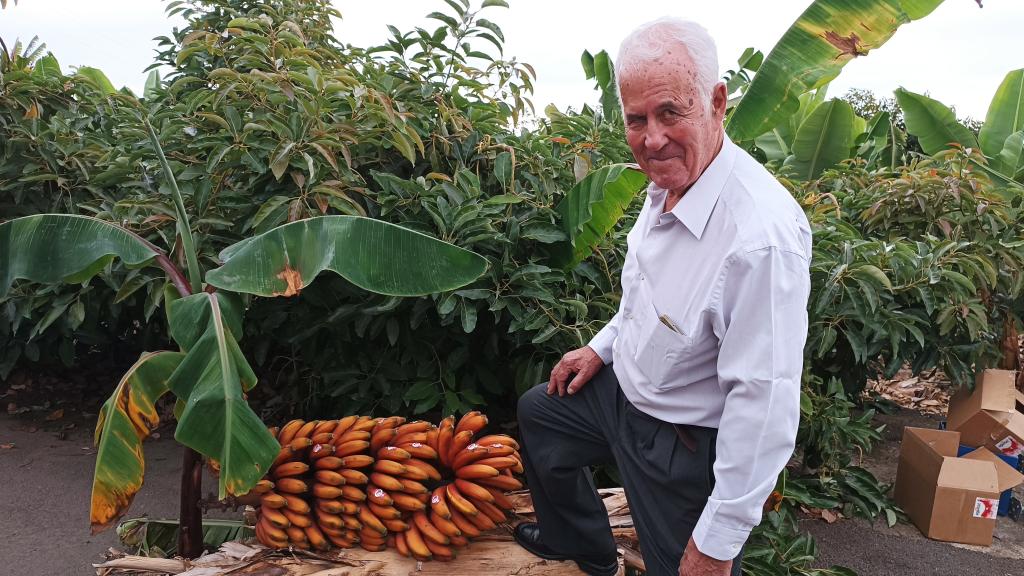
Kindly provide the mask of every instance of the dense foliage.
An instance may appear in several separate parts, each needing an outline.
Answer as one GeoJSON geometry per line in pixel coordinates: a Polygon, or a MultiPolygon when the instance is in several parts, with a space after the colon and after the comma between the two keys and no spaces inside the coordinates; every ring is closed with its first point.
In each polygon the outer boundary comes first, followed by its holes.
{"type": "MultiPolygon", "coordinates": [[[[584,344],[616,311],[625,236],[642,201],[619,195],[609,233],[593,239],[593,254],[574,266],[563,200],[578,180],[608,175],[607,165],[628,160],[608,54],[584,55],[584,70],[601,92],[600,106],[538,114],[529,99],[535,75],[531,67],[504,54],[502,30],[488,18],[501,1],[487,0],[479,8],[454,1],[428,17],[435,27],[397,31],[380,47],[345,46],[330,35],[331,3],[326,0],[175,0],[166,6],[187,23],[159,41],[161,51],[142,100],[181,186],[201,261],[206,268],[218,266],[223,248],[282,224],[325,214],[365,215],[406,226],[482,254],[490,264],[484,277],[464,289],[418,298],[371,296],[340,277],[326,275],[295,298],[250,298],[247,302],[245,352],[273,393],[265,404],[265,418],[372,412],[416,414],[461,412],[484,404],[496,420],[511,424],[515,396],[543,379],[561,352],[584,344]]],[[[878,437],[869,412],[856,412],[866,380],[909,365],[914,372],[941,370],[957,383],[967,382],[976,365],[992,365],[1004,357],[1000,347],[1020,318],[1024,249],[1020,191],[985,171],[988,160],[975,149],[954,149],[928,158],[914,152],[895,109],[870,111],[833,99],[820,87],[792,101],[795,110],[769,131],[741,143],[779,175],[807,211],[815,236],[799,469],[782,474],[777,503],[748,549],[748,568],[758,574],[806,573],[815,545],[796,531],[794,507],[845,508],[851,514],[896,516],[873,477],[850,464],[851,448],[868,450],[878,437]],[[841,143],[827,151],[805,144],[823,140],[841,143]]],[[[46,212],[89,214],[124,226],[163,248],[185,268],[168,178],[148,149],[139,111],[109,97],[114,88],[94,69],[63,73],[54,57],[17,47],[0,57],[0,220],[46,212]]],[[[156,271],[113,263],[89,284],[17,285],[0,303],[0,378],[26,361],[75,363],[76,352],[155,349],[168,337],[162,307],[166,279],[156,271]]],[[[765,58],[751,49],[727,77],[731,93],[744,95],[765,58]]]]}

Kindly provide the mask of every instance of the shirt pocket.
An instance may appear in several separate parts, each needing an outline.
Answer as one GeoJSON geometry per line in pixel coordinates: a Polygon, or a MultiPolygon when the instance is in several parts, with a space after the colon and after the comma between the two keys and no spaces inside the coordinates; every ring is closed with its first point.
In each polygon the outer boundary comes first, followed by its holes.
{"type": "Polygon", "coordinates": [[[687,385],[689,381],[685,376],[683,368],[684,362],[693,346],[694,339],[682,329],[674,330],[662,322],[658,314],[652,310],[653,314],[647,320],[648,325],[644,331],[645,336],[638,347],[636,360],[639,367],[656,391],[664,391],[687,385]]]}

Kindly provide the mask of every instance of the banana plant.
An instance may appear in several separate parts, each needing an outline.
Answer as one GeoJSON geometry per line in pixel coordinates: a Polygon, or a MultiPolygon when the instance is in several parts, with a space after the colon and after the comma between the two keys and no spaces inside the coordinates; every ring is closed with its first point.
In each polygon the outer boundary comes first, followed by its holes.
{"type": "Polygon", "coordinates": [[[636,164],[612,164],[591,172],[572,188],[555,209],[561,216],[561,225],[566,239],[553,247],[552,263],[567,269],[575,267],[592,253],[595,247],[613,228],[647,181],[646,177],[636,164]]]}
{"type": "Polygon", "coordinates": [[[848,62],[884,44],[902,24],[925,17],[941,4],[943,0],[814,0],[785,33],[760,66],[750,85],[727,119],[726,130],[735,142],[748,142],[770,131],[799,110],[801,95],[825,85],[837,76],[848,62]]]}
{"type": "Polygon", "coordinates": [[[94,533],[108,528],[128,509],[144,478],[143,441],[160,422],[155,403],[170,391],[177,398],[175,439],[186,447],[182,480],[180,551],[188,557],[198,556],[202,546],[202,527],[198,504],[203,456],[219,471],[219,497],[246,494],[266,473],[280,446],[245,400],[245,393],[256,384],[256,376],[238,345],[243,333],[243,296],[295,296],[324,270],[331,270],[368,292],[394,296],[427,295],[461,288],[483,274],[488,264],[480,255],[390,223],[357,216],[322,216],[283,225],[229,247],[220,254],[221,266],[205,272],[200,266],[183,197],[147,113],[133,96],[116,92],[99,70],[91,79],[113,99],[137,108],[174,200],[180,254],[185,255],[186,271],[182,271],[163,250],[130,230],[95,218],[64,214],[39,214],[0,223],[0,299],[18,280],[45,283],[84,283],[119,258],[128,268],[161,267],[173,289],[164,301],[171,336],[180,349],[144,354],[125,375],[99,413],[95,436],[98,451],[92,491],[90,518],[94,533]]]}
{"type": "Polygon", "coordinates": [[[802,180],[811,180],[817,178],[826,169],[851,156],[858,120],[863,124],[863,120],[857,117],[852,108],[847,102],[837,99],[831,99],[815,108],[804,120],[795,134],[791,149],[792,155],[786,160],[786,164],[794,169],[798,178],[802,180]]]}
{"type": "Polygon", "coordinates": [[[958,121],[952,108],[935,99],[900,88],[895,92],[897,99],[904,111],[908,132],[918,138],[924,151],[928,154],[935,154],[954,146],[966,148],[980,149],[988,162],[981,169],[1003,183],[1018,187],[1024,183],[1024,69],[1017,69],[1008,73],[992,98],[986,116],[986,120],[977,137],[971,130],[958,121]]]}

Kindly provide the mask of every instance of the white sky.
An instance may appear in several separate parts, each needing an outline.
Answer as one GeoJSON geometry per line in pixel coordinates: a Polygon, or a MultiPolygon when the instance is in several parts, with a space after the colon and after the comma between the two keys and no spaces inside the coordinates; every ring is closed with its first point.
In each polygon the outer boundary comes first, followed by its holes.
{"type": "MultiPolygon", "coordinates": [[[[512,9],[490,8],[483,14],[504,29],[507,55],[532,64],[538,72],[534,102],[539,112],[552,101],[561,109],[596,100],[591,81],[585,81],[578,59],[583,50],[616,52],[619,42],[635,25],[668,14],[689,18],[706,25],[718,43],[721,70],[729,69],[746,46],[755,46],[766,53],[808,4],[810,0],[634,0],[626,3],[585,0],[509,0],[512,9]]],[[[887,97],[899,86],[929,95],[957,108],[958,114],[983,119],[992,95],[1007,72],[1024,66],[1024,51],[1019,51],[1019,31],[1024,23],[1024,3],[1019,0],[986,0],[983,10],[972,0],[946,0],[930,17],[904,26],[885,46],[848,64],[829,92],[840,96],[850,87],[866,88],[887,97]]],[[[0,11],[0,36],[10,45],[16,37],[26,40],[37,34],[64,66],[90,65],[103,69],[116,86],[126,85],[140,93],[144,79],[143,69],[152,62],[155,46],[152,37],[169,33],[173,23],[165,18],[162,0],[20,0],[19,5],[0,11]]],[[[405,31],[419,24],[432,30],[439,23],[423,18],[429,11],[451,11],[441,0],[333,0],[345,17],[336,27],[337,38],[360,46],[383,41],[388,35],[386,23],[405,31]]]]}

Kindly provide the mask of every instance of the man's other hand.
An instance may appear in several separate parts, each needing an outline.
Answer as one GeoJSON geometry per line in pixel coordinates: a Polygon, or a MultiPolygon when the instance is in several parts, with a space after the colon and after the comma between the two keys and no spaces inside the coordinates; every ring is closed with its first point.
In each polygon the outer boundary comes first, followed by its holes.
{"type": "Polygon", "coordinates": [[[691,537],[679,565],[679,576],[729,576],[732,570],[733,560],[724,561],[713,558],[700,552],[691,537]]]}
{"type": "Polygon", "coordinates": [[[599,355],[589,346],[583,347],[566,353],[554,367],[551,372],[547,388],[547,394],[553,394],[556,390],[560,396],[564,396],[566,392],[573,394],[585,385],[604,365],[599,355]]]}

